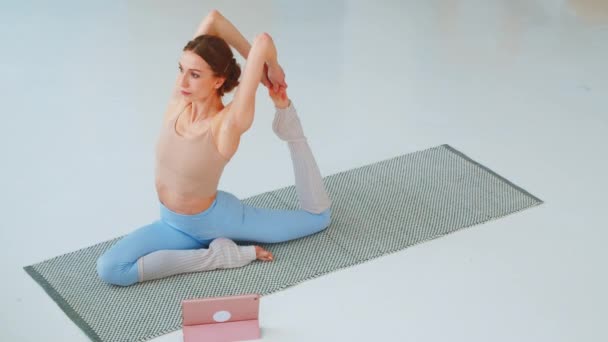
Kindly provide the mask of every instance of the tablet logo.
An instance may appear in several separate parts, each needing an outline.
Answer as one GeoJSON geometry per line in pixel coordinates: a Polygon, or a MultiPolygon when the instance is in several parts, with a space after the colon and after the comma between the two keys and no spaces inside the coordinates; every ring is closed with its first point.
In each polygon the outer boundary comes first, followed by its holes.
{"type": "Polygon", "coordinates": [[[213,319],[217,322],[223,322],[228,321],[231,317],[231,316],[230,312],[226,311],[218,311],[213,315],[213,319]]]}

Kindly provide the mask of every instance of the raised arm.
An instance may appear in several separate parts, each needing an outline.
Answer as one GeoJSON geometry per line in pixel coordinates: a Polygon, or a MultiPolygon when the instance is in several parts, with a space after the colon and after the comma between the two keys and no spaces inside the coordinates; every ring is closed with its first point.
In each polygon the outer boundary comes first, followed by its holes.
{"type": "Polygon", "coordinates": [[[193,38],[203,34],[207,34],[217,36],[225,40],[229,45],[233,47],[246,59],[247,59],[251,49],[251,45],[232,23],[222,15],[219,11],[214,9],[202,20],[193,38]]]}
{"type": "Polygon", "coordinates": [[[250,51],[248,59],[239,85],[235,93],[230,109],[226,115],[225,120],[226,124],[232,129],[241,134],[248,130],[252,125],[254,117],[256,91],[263,73],[265,62],[268,66],[269,70],[269,76],[278,84],[284,84],[284,74],[277,60],[277,53],[275,45],[271,37],[266,32],[257,36],[250,51]]]}
{"type": "MultiPolygon", "coordinates": [[[[215,35],[225,40],[229,45],[233,47],[246,59],[248,58],[251,48],[249,43],[230,21],[225,18],[220,12],[214,9],[210,11],[200,23],[194,35],[195,38],[203,34],[215,35]]],[[[178,74],[176,77],[168,105],[164,115],[164,120],[168,121],[177,110],[185,105],[184,100],[179,91],[180,87],[178,83],[180,75],[178,74]]],[[[266,86],[270,86],[268,79],[265,75],[261,80],[266,86]]],[[[264,66],[265,70],[268,66],[264,66]]]]}
{"type": "MultiPolygon", "coordinates": [[[[202,20],[193,38],[203,34],[215,35],[225,40],[229,45],[233,47],[246,59],[248,59],[251,48],[250,44],[235,26],[217,10],[214,9],[202,20]]],[[[261,82],[268,88],[272,85],[267,76],[268,69],[268,65],[264,64],[264,71],[262,75],[261,82]]]]}
{"type": "Polygon", "coordinates": [[[251,127],[254,115],[256,90],[261,81],[268,87],[274,86],[278,90],[278,86],[287,87],[282,68],[278,65],[276,48],[272,39],[267,33],[260,34],[255,39],[252,46],[229,20],[224,17],[220,12],[214,9],[202,20],[194,36],[205,34],[215,35],[225,40],[228,44],[236,49],[247,61],[238,87],[236,91],[229,111],[226,115],[225,123],[238,134],[242,134],[251,127]],[[272,77],[272,85],[268,79],[272,77]]]}

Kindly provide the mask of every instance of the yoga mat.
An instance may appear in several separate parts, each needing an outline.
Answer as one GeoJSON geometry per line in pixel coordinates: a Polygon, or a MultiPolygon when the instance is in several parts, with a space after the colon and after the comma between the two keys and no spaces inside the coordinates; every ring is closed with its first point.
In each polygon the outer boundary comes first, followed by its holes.
{"type": "MultiPolygon", "coordinates": [[[[256,261],[244,267],[178,275],[125,287],[104,284],[96,275],[96,259],[120,237],[53,258],[24,268],[31,275],[70,318],[94,341],[145,341],[181,328],[181,299],[256,293],[267,295],[315,277],[363,262],[449,233],[538,205],[544,202],[448,145],[444,145],[404,155],[324,177],[324,181],[332,202],[332,222],[326,230],[297,240],[275,244],[259,244],[273,252],[276,258],[273,262],[256,261]]],[[[295,186],[290,186],[243,199],[246,204],[263,207],[298,209],[295,186]]]]}

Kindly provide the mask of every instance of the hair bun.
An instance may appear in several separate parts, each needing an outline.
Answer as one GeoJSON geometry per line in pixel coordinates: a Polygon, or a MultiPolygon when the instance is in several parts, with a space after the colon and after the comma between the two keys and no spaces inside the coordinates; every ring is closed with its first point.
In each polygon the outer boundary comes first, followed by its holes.
{"type": "Polygon", "coordinates": [[[217,89],[217,93],[220,97],[235,88],[239,83],[239,78],[241,74],[241,68],[236,59],[228,43],[223,39],[214,35],[203,34],[188,42],[182,51],[191,51],[201,57],[211,68],[215,77],[225,77],[224,85],[217,89]]]}
{"type": "Polygon", "coordinates": [[[227,66],[227,69],[225,73],[226,78],[223,85],[220,90],[222,94],[229,92],[236,87],[240,83],[239,78],[241,74],[241,69],[235,58],[233,57],[227,66]]]}
{"type": "Polygon", "coordinates": [[[227,63],[223,73],[228,75],[232,72],[231,71],[237,63],[236,64],[236,60],[233,56],[231,59],[232,60],[227,61],[229,62],[227,63]]]}

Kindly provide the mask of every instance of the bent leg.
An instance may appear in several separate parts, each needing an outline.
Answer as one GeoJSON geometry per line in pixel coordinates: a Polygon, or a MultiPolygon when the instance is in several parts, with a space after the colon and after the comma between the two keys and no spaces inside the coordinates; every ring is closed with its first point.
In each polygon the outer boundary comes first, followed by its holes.
{"type": "Polygon", "coordinates": [[[100,278],[106,282],[112,284],[126,286],[136,283],[140,278],[140,273],[137,260],[148,254],[156,251],[169,249],[174,250],[197,249],[205,246],[204,241],[199,241],[173,228],[161,220],[159,220],[135,230],[118,241],[101,256],[97,261],[97,272],[100,278]]]}
{"type": "Polygon", "coordinates": [[[181,250],[160,250],[141,257],[138,261],[140,277],[139,281],[145,281],[162,278],[178,274],[194,272],[208,271],[220,268],[232,268],[245,266],[256,259],[256,253],[255,246],[238,246],[234,241],[224,238],[216,238],[210,243],[208,248],[181,250]]]}
{"type": "Polygon", "coordinates": [[[325,188],[323,179],[311,149],[304,134],[298,114],[291,99],[287,108],[277,108],[273,122],[273,130],[280,139],[286,141],[291,155],[295,180],[295,186],[299,202],[301,208],[314,214],[318,214],[328,209],[331,205],[331,200],[325,188]]]}
{"type": "Polygon", "coordinates": [[[264,243],[275,243],[287,241],[318,233],[329,226],[331,219],[331,209],[329,208],[320,213],[316,214],[310,212],[306,210],[287,210],[268,208],[261,208],[245,205],[243,203],[243,216],[240,224],[226,227],[223,236],[237,240],[253,241],[264,243]]]}

